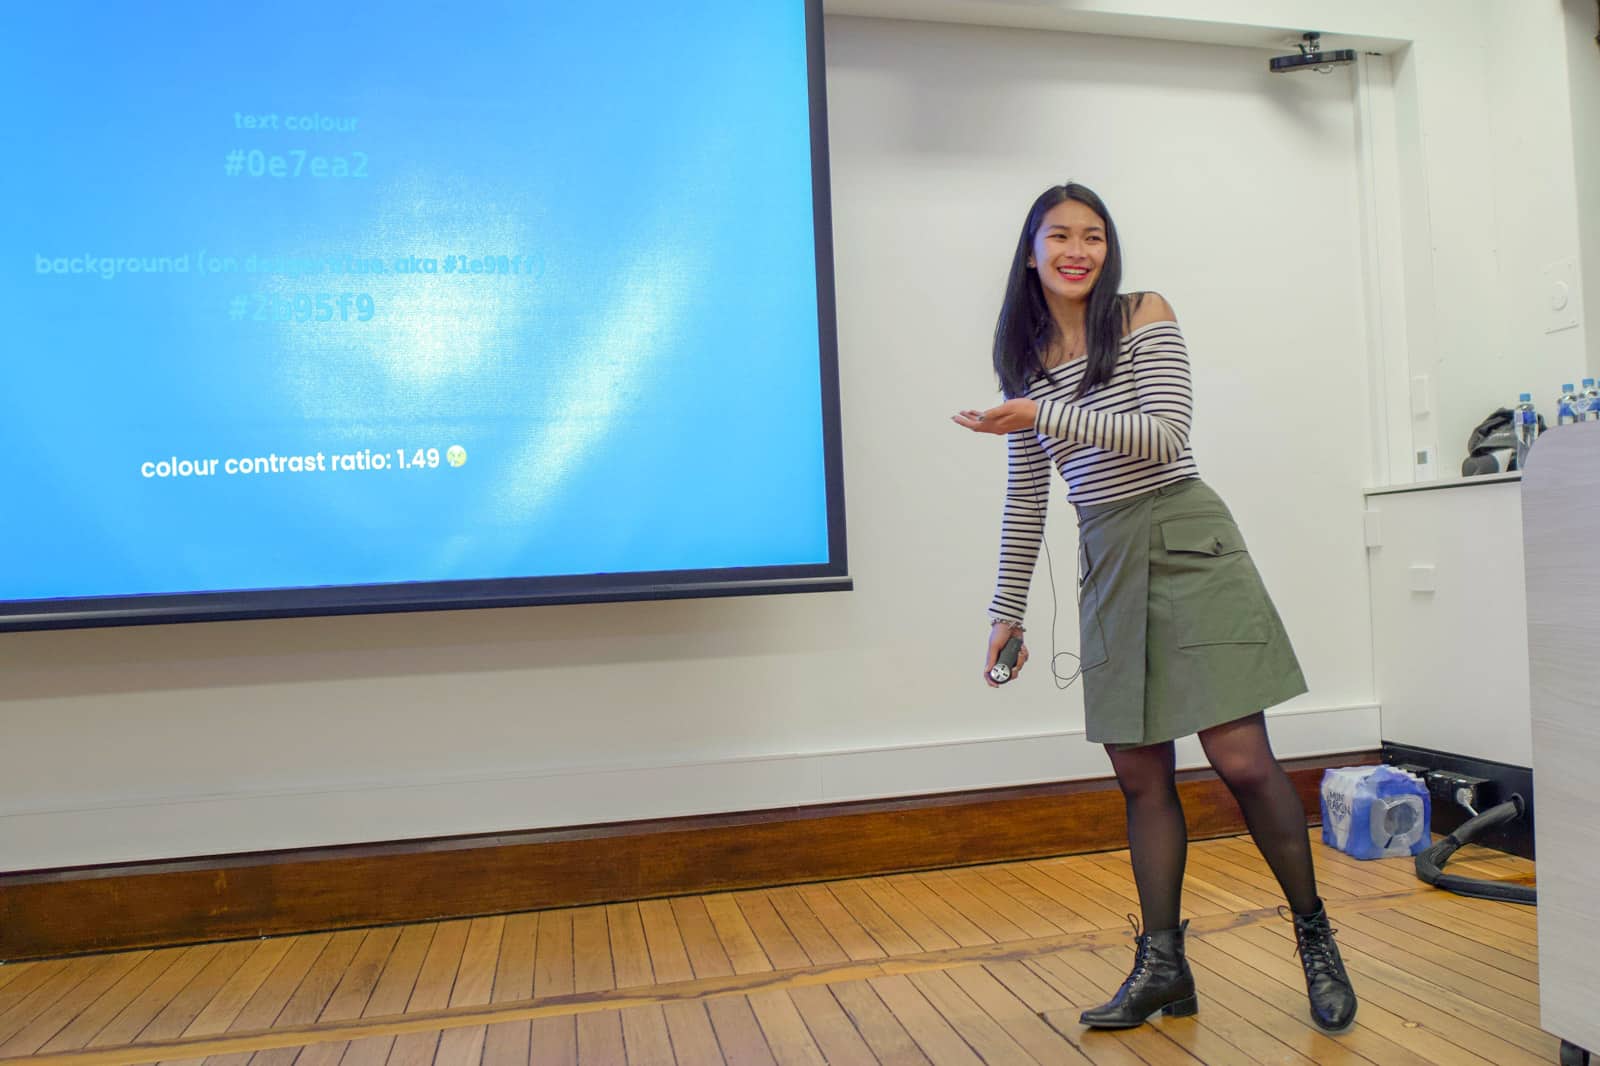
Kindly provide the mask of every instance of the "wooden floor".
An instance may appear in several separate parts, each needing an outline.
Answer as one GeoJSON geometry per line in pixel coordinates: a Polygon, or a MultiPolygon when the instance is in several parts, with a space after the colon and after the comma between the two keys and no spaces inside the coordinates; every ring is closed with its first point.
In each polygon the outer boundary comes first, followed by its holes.
{"type": "MultiPolygon", "coordinates": [[[[1193,844],[1185,898],[1201,1012],[1118,1033],[1084,1031],[1076,1022],[1079,1010],[1107,999],[1126,973],[1132,951],[1125,913],[1137,910],[1127,853],[1121,852],[733,893],[0,966],[0,1058],[92,1066],[162,1061],[242,1066],[425,1066],[429,1063],[650,1064],[838,1063],[1357,1064],[1516,1066],[1556,1062],[1558,1041],[1539,1029],[1535,909],[1466,899],[1424,887],[1405,860],[1359,863],[1322,846],[1312,830],[1321,886],[1362,1005],[1354,1028],[1328,1037],[1310,1024],[1291,926],[1278,916],[1276,885],[1248,838],[1193,844]]],[[[1469,847],[1450,865],[1451,872],[1529,882],[1532,863],[1469,847]]]]}

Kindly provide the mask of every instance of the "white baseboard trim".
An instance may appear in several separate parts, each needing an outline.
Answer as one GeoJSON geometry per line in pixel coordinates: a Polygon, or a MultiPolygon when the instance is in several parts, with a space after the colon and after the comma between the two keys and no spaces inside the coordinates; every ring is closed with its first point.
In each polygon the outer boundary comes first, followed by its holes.
{"type": "MultiPolygon", "coordinates": [[[[675,764],[576,768],[511,776],[362,784],[310,790],[148,798],[73,809],[21,810],[0,813],[0,873],[381,841],[476,834],[789,807],[1004,787],[1107,776],[1111,769],[1101,747],[1085,742],[1082,729],[1045,734],[975,739],[859,750],[772,755],[675,764]]],[[[1381,747],[1377,705],[1275,711],[1268,716],[1275,749],[1283,759],[1381,747]]],[[[1198,742],[1188,737],[1178,747],[1179,767],[1205,766],[1198,742]]]]}

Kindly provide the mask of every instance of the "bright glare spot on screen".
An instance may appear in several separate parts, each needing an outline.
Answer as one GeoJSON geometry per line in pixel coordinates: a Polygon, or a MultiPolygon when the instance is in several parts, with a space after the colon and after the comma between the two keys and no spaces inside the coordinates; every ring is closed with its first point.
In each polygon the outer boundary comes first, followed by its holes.
{"type": "MultiPolygon", "coordinates": [[[[278,276],[268,279],[269,289],[286,297],[311,287],[358,290],[371,297],[376,312],[356,330],[309,329],[295,321],[279,323],[286,393],[299,398],[304,415],[360,422],[380,411],[394,417],[445,417],[462,413],[462,384],[493,379],[536,354],[526,328],[544,304],[543,262],[533,236],[517,216],[495,207],[490,197],[467,197],[445,185],[414,178],[398,183],[379,212],[374,245],[407,253],[378,257],[383,272],[316,276],[312,287],[304,277],[278,276]],[[467,273],[468,261],[496,259],[516,270],[515,275],[467,273]]],[[[478,396],[479,403],[499,403],[500,397],[478,396]]]]}
{"type": "Polygon", "coordinates": [[[600,314],[579,341],[572,359],[544,406],[546,419],[510,465],[511,475],[499,502],[504,515],[532,514],[575,473],[575,467],[626,419],[630,403],[651,386],[652,357],[670,348],[669,338],[677,328],[694,270],[682,258],[664,249],[642,256],[640,264],[620,271],[611,287],[614,302],[600,314]]]}

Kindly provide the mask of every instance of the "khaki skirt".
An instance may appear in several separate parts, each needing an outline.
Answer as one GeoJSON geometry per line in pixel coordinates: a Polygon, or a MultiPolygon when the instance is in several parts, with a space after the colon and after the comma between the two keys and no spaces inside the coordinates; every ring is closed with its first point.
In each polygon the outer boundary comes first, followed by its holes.
{"type": "Polygon", "coordinates": [[[1125,500],[1079,507],[1080,566],[1079,571],[1080,634],[1087,737],[1091,742],[1130,747],[1167,741],[1255,713],[1307,691],[1306,682],[1280,618],[1251,559],[1239,529],[1221,498],[1196,477],[1125,500]]]}

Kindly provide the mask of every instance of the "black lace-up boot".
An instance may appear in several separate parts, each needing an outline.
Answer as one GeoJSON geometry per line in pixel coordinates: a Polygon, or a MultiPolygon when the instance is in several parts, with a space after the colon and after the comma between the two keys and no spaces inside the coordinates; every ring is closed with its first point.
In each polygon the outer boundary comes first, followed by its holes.
{"type": "Polygon", "coordinates": [[[1330,927],[1325,907],[1320,899],[1318,910],[1310,915],[1291,914],[1297,941],[1297,949],[1305,975],[1311,1014],[1317,1025],[1324,1030],[1332,1032],[1343,1031],[1352,1023],[1358,1006],[1357,999],[1333,937],[1334,930],[1330,927]]]}
{"type": "Polygon", "coordinates": [[[1193,977],[1185,958],[1184,937],[1188,922],[1184,921],[1177,929],[1140,933],[1137,920],[1130,917],[1136,937],[1136,952],[1133,969],[1112,1000],[1101,1006],[1081,1012],[1080,1023],[1095,1028],[1131,1028],[1142,1024],[1155,1013],[1181,1017],[1194,1015],[1198,1008],[1193,977]]]}

